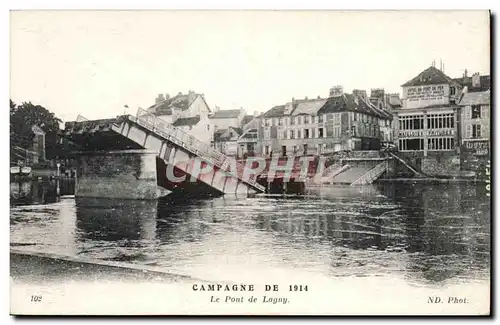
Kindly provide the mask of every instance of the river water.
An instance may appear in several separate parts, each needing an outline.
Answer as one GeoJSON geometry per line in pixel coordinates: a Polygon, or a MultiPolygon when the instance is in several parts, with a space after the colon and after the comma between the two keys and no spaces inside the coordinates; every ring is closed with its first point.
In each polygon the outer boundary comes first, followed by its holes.
{"type": "Polygon", "coordinates": [[[302,278],[316,275],[328,278],[349,277],[391,277],[411,284],[439,286],[452,283],[468,283],[490,279],[490,200],[483,185],[466,185],[450,184],[428,185],[402,183],[382,184],[365,187],[337,187],[308,190],[308,195],[300,197],[258,196],[247,198],[226,197],[202,200],[119,201],[80,199],[63,195],[73,193],[70,185],[60,184],[58,197],[55,182],[11,183],[10,243],[18,249],[133,263],[160,267],[166,270],[209,280],[250,281],[262,278],[302,278]]]}

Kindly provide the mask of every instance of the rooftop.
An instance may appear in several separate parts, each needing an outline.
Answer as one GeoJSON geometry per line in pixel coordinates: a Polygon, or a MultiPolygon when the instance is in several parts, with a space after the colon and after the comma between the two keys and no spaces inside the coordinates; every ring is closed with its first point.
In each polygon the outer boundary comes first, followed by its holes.
{"type": "Polygon", "coordinates": [[[200,116],[198,115],[199,116],[183,118],[179,118],[172,124],[177,127],[180,126],[190,126],[198,124],[198,123],[200,120],[200,116]]]}
{"type": "Polygon", "coordinates": [[[487,91],[477,92],[464,93],[464,94],[459,104],[459,105],[463,106],[470,105],[476,105],[480,104],[485,105],[489,105],[490,103],[490,92],[488,89],[487,91]]]}
{"type": "Polygon", "coordinates": [[[457,84],[457,82],[445,74],[440,70],[432,66],[419,73],[417,76],[403,84],[401,87],[406,87],[419,86],[437,84],[457,84]]]}
{"type": "Polygon", "coordinates": [[[234,109],[230,110],[220,110],[213,113],[210,117],[212,119],[220,119],[231,118],[235,118],[239,117],[242,111],[243,110],[237,109],[234,109]]]}

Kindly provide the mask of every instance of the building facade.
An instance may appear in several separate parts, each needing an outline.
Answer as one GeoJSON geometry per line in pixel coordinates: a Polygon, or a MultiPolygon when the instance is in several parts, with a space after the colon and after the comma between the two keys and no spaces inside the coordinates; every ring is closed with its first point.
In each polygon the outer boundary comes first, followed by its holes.
{"type": "Polygon", "coordinates": [[[225,130],[231,127],[238,128],[242,127],[242,122],[246,115],[246,111],[243,109],[222,110],[215,108],[213,113],[210,116],[211,123],[215,125],[216,130],[225,130]]]}
{"type": "Polygon", "coordinates": [[[381,124],[390,134],[390,123],[392,116],[386,110],[383,103],[385,98],[382,91],[380,95],[381,104],[374,104],[367,98],[366,91],[354,90],[352,95],[344,93],[341,86],[331,88],[329,98],[322,98],[294,100],[288,103],[274,107],[262,115],[260,119],[260,130],[259,135],[262,139],[262,155],[267,156],[276,155],[281,156],[296,155],[318,155],[347,150],[378,150],[385,135],[381,131],[381,124]]]}
{"type": "Polygon", "coordinates": [[[470,172],[479,177],[486,176],[485,174],[491,159],[491,143],[490,139],[491,131],[491,111],[490,76],[481,76],[477,73],[473,75],[470,81],[470,83],[466,71],[463,79],[456,78],[457,81],[463,80],[464,89],[463,94],[459,103],[460,111],[461,137],[461,162],[462,170],[470,172]]]}
{"type": "Polygon", "coordinates": [[[206,102],[203,94],[198,94],[191,90],[186,94],[180,93],[176,96],[172,97],[168,95],[159,94],[156,99],[156,103],[146,110],[151,113],[169,123],[174,123],[179,118],[188,118],[198,116],[203,120],[206,115],[207,117],[211,114],[211,110],[206,102]]]}
{"type": "Polygon", "coordinates": [[[203,94],[198,94],[191,90],[186,94],[179,93],[177,96],[171,97],[167,94],[165,95],[161,94],[156,98],[156,103],[147,109],[148,112],[177,127],[201,141],[210,144],[213,142],[215,128],[210,119],[211,110],[206,102],[203,94]]]}
{"type": "Polygon", "coordinates": [[[402,107],[393,111],[395,118],[394,129],[396,143],[401,155],[414,167],[429,175],[452,175],[460,172],[459,146],[460,140],[459,108],[457,104],[461,96],[463,87],[456,81],[446,75],[440,70],[431,66],[406,83],[402,85],[403,94],[402,107]]]}

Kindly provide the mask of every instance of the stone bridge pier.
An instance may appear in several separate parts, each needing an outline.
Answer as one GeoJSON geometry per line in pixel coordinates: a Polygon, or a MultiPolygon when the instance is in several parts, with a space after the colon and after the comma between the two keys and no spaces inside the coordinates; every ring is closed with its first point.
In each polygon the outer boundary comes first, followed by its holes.
{"type": "Polygon", "coordinates": [[[151,200],[157,199],[162,196],[167,195],[169,191],[159,186],[157,178],[157,165],[156,158],[157,152],[140,149],[132,150],[98,151],[100,150],[79,152],[77,154],[77,181],[75,193],[75,197],[86,198],[134,199],[151,200]]]}

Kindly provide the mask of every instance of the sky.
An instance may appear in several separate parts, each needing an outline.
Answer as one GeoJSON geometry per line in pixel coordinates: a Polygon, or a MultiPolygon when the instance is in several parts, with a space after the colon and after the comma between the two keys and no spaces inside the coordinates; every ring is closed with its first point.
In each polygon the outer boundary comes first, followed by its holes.
{"type": "Polygon", "coordinates": [[[451,77],[461,77],[465,68],[471,73],[489,74],[490,62],[489,16],[487,11],[396,12],[368,11],[347,12],[329,11],[12,11],[10,17],[10,98],[17,103],[27,101],[44,106],[64,121],[76,120],[79,114],[89,119],[110,118],[124,113],[135,114],[138,107],[146,108],[152,105],[159,93],[174,95],[192,90],[203,95],[211,108],[230,109],[245,108],[249,113],[262,112],[296,98],[327,96],[331,87],[341,85],[347,93],[357,89],[385,88],[386,92],[402,93],[400,85],[409,80],[436,61],[436,67],[440,68],[440,60],[444,61],[444,72],[451,77]]]}

